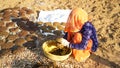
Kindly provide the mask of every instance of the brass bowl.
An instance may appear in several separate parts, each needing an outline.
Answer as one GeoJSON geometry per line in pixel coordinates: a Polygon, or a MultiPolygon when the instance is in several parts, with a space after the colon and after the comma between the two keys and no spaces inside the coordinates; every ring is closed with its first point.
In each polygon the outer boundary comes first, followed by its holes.
{"type": "Polygon", "coordinates": [[[57,46],[57,42],[54,40],[50,40],[45,42],[44,42],[42,46],[43,52],[44,50],[44,55],[50,59],[57,61],[62,61],[66,59],[71,55],[72,51],[72,49],[66,47],[64,48],[63,46],[65,52],[66,50],[67,52],[63,54],[59,53],[61,51],[57,51],[59,52],[55,54],[51,53],[53,50],[58,49],[60,48],[57,46]],[[65,50],[65,48],[66,48],[66,49],[65,50]]]}

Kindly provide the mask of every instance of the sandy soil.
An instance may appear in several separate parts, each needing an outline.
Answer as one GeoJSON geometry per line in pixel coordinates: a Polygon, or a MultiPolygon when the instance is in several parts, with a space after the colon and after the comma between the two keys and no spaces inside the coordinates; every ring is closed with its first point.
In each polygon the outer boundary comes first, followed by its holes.
{"type": "Polygon", "coordinates": [[[0,59],[1,63],[0,68],[120,68],[120,58],[119,60],[120,54],[120,7],[120,1],[118,0],[110,0],[112,1],[106,0],[49,0],[0,0],[0,49],[0,59]],[[57,61],[53,61],[44,56],[41,46],[43,42],[49,39],[53,39],[57,37],[62,37],[63,35],[62,31],[63,31],[65,23],[61,24],[56,22],[53,25],[49,22],[35,22],[35,21],[37,17],[37,13],[41,10],[45,10],[64,9],[71,9],[75,7],[81,7],[88,12],[89,16],[92,18],[91,20],[97,31],[99,43],[99,47],[96,53],[91,54],[90,58],[85,62],[78,62],[73,59],[74,58],[70,56],[67,60],[58,62],[57,61]],[[55,35],[44,35],[45,32],[53,33],[55,35]],[[58,28],[58,30],[55,29],[58,28]],[[40,41],[39,43],[37,42],[40,41]]]}

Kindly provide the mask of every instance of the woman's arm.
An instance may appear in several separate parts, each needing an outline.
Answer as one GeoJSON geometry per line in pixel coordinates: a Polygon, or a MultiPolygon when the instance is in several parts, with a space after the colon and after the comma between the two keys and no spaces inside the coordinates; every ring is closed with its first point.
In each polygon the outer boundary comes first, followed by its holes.
{"type": "Polygon", "coordinates": [[[96,30],[93,26],[92,30],[93,34],[91,37],[92,41],[93,41],[93,45],[91,51],[94,52],[97,50],[98,46],[98,41],[96,31],[96,30]]]}
{"type": "Polygon", "coordinates": [[[85,23],[85,25],[83,25],[83,27],[80,32],[82,33],[82,41],[79,43],[78,44],[70,43],[70,47],[73,48],[78,49],[82,49],[82,50],[86,48],[88,43],[88,41],[90,38],[92,34],[92,25],[89,23],[85,23]]]}
{"type": "MultiPolygon", "coordinates": [[[[82,41],[81,42],[77,44],[72,43],[71,42],[69,46],[72,48],[79,49],[85,49],[87,46],[89,38],[90,40],[91,38],[93,42],[92,49],[91,48],[92,52],[95,52],[97,50],[98,46],[98,42],[97,37],[96,30],[93,25],[89,22],[85,23],[85,24],[81,30],[80,33],[82,33],[82,41]]],[[[68,33],[65,33],[64,37],[63,38],[67,40],[67,37],[68,33]]]]}

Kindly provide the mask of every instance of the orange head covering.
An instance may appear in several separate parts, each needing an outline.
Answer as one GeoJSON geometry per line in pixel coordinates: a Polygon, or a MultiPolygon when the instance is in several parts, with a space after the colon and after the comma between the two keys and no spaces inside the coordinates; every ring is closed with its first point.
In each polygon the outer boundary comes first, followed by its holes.
{"type": "Polygon", "coordinates": [[[86,12],[87,11],[85,11],[81,8],[76,8],[72,10],[67,21],[65,28],[65,32],[78,32],[82,27],[85,22],[87,22],[88,18],[88,16],[86,12]]]}

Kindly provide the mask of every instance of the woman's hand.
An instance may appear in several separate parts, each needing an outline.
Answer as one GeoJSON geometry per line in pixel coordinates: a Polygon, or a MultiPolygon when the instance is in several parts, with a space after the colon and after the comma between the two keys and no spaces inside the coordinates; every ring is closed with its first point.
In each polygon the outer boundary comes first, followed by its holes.
{"type": "Polygon", "coordinates": [[[57,38],[56,41],[64,46],[65,46],[69,47],[69,43],[66,39],[62,38],[57,38]]]}

